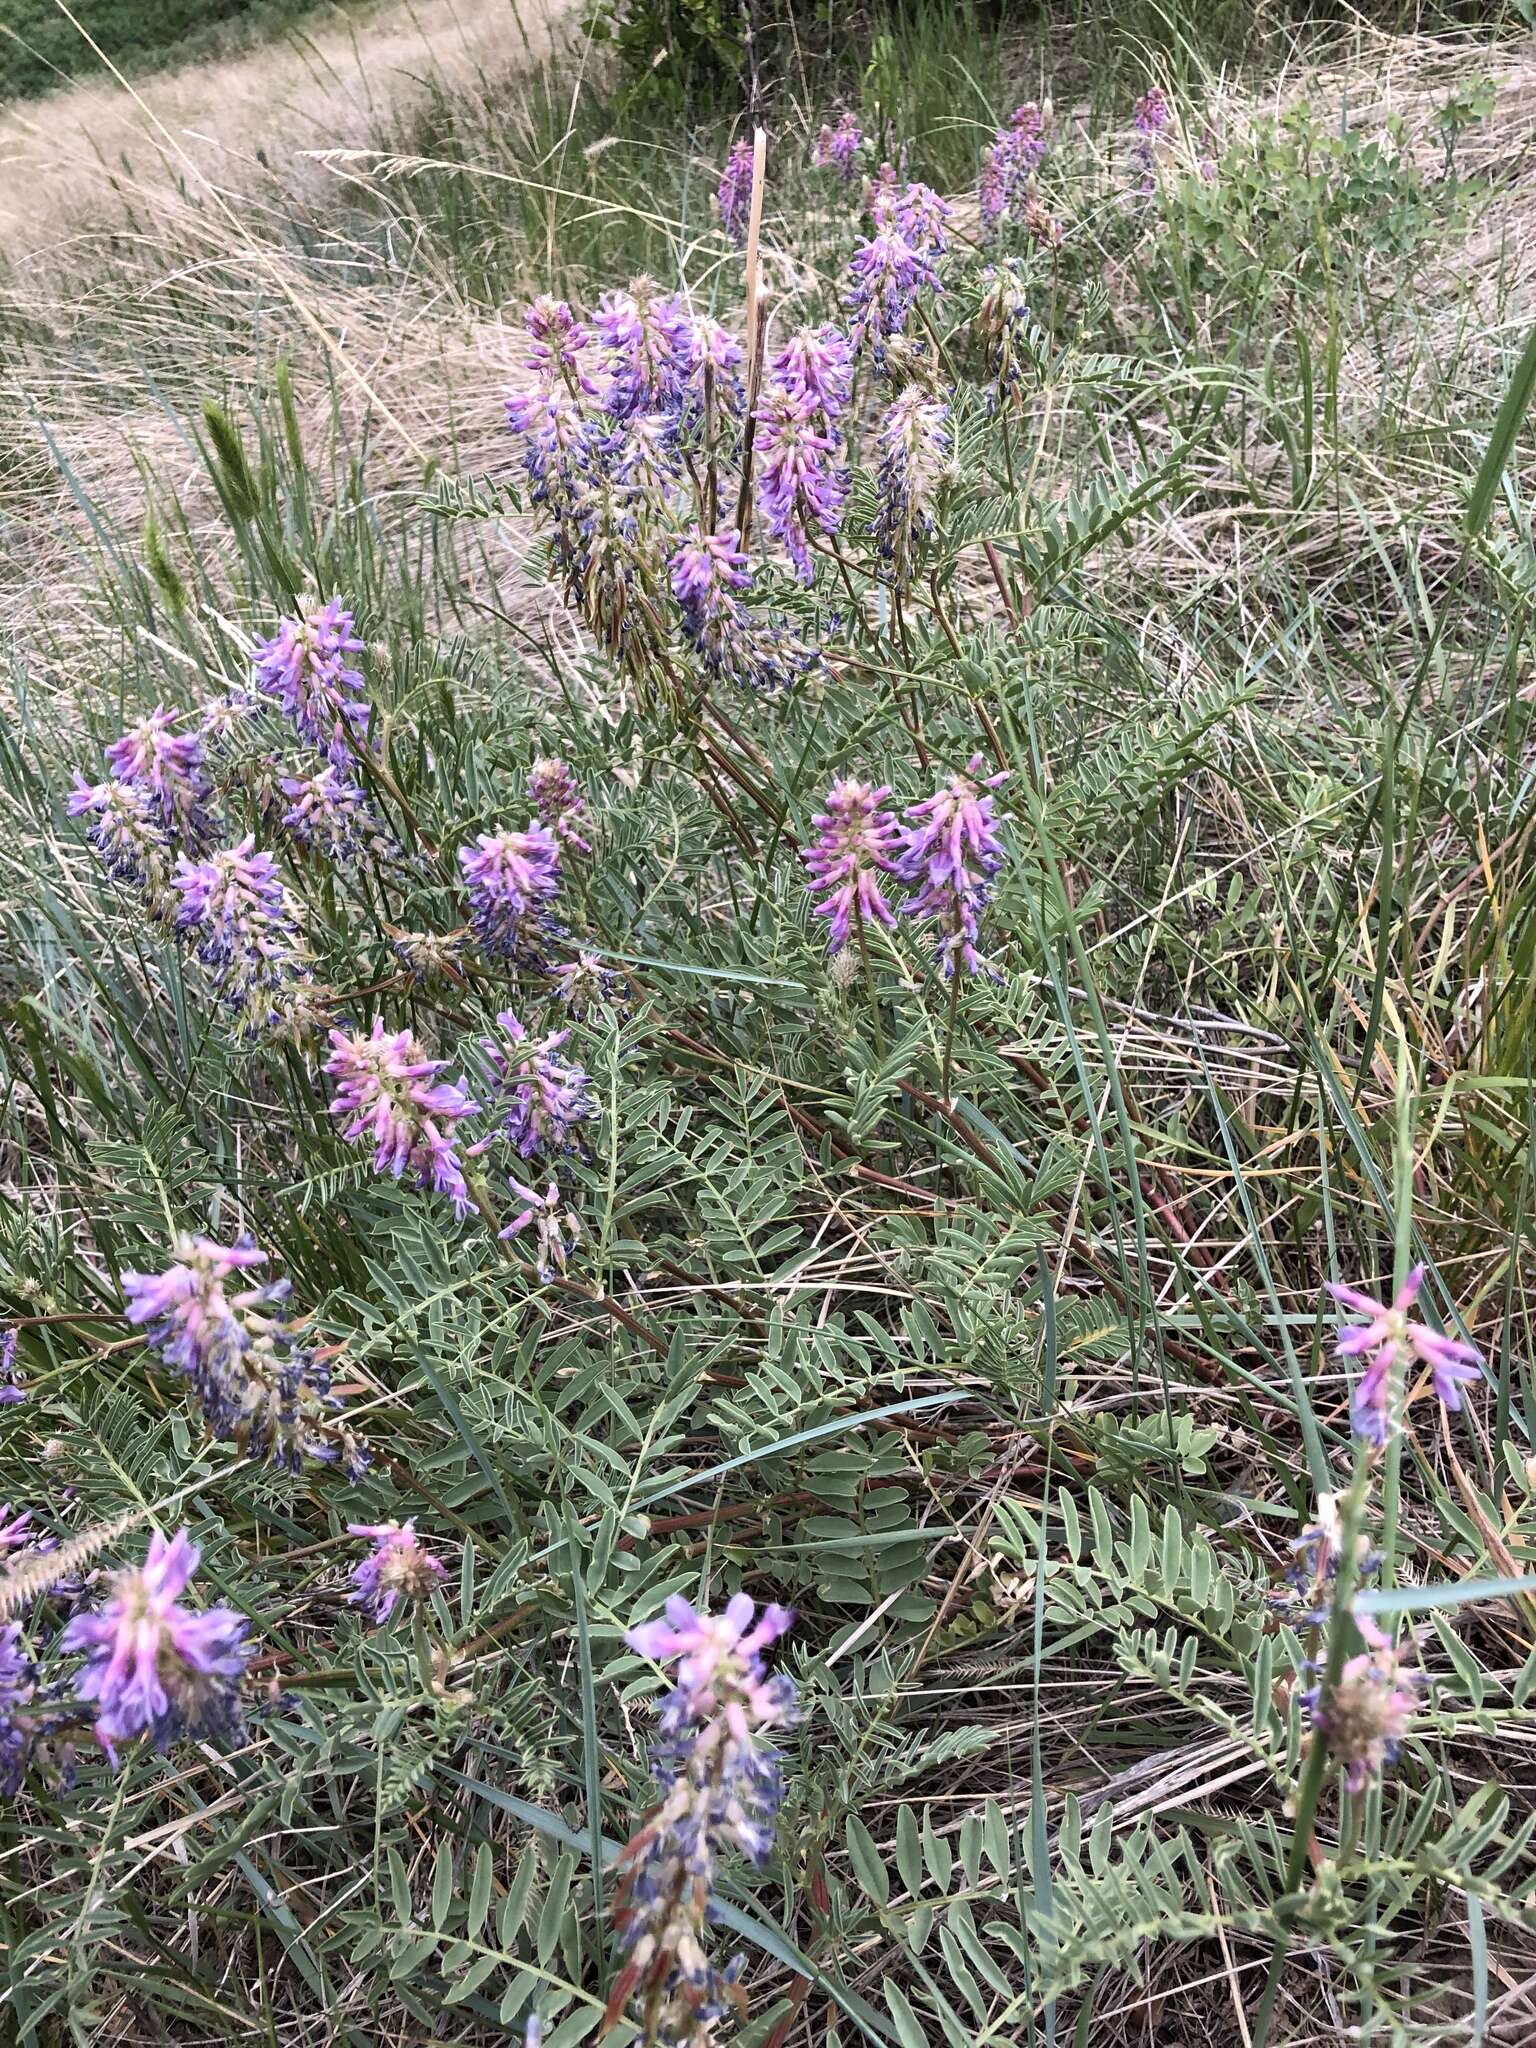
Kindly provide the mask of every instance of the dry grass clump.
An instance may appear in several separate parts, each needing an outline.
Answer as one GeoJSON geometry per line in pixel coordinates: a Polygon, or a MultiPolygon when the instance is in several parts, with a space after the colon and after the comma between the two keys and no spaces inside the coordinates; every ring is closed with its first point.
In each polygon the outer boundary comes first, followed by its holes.
{"type": "Polygon", "coordinates": [[[367,15],[319,14],[282,38],[218,61],[197,63],[124,86],[108,77],[75,84],[43,99],[0,108],[0,252],[12,260],[28,255],[51,259],[75,237],[160,209],[167,188],[255,195],[260,207],[295,206],[324,188],[306,152],[369,142],[382,126],[405,119],[412,104],[433,90],[451,96],[494,95],[549,54],[572,10],[568,0],[386,0],[367,15]]]}

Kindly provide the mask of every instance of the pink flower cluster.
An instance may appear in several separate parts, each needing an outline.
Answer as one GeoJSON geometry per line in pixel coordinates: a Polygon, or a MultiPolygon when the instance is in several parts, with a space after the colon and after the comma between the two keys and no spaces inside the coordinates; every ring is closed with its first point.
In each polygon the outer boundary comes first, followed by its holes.
{"type": "Polygon", "coordinates": [[[896,821],[884,806],[891,793],[888,787],[875,788],[850,776],[834,782],[825,798],[825,810],[812,819],[818,838],[801,853],[811,878],[807,886],[813,893],[825,891],[824,899],[814,906],[814,915],[828,919],[828,951],[838,954],[848,945],[854,923],[893,926],[896,920],[881,891],[880,875],[894,871],[893,853],[900,833],[896,821]]]}
{"type": "Polygon", "coordinates": [[[895,924],[879,878],[886,873],[919,887],[901,907],[905,915],[936,920],[940,929],[938,956],[944,977],[984,970],[975,948],[979,916],[1004,855],[989,793],[1007,779],[1006,771],[981,780],[981,756],[971,758],[965,774],[952,776],[933,796],[908,806],[901,826],[884,807],[889,788],[873,789],[855,778],[842,778],[829,789],[825,810],[813,819],[818,836],[801,854],[810,874],[809,891],[826,893],[813,914],[829,919],[829,952],[840,952],[847,944],[854,924],[895,924]]]}
{"type": "Polygon", "coordinates": [[[567,1028],[535,1042],[512,1010],[498,1012],[497,1021],[505,1035],[503,1041],[484,1041],[496,1082],[505,1133],[523,1160],[538,1154],[550,1156],[582,1149],[580,1125],[599,1115],[587,1073],[555,1057],[571,1035],[567,1028]]]}
{"type": "Polygon", "coordinates": [[[149,802],[166,831],[186,845],[197,846],[211,826],[206,807],[211,793],[199,734],[174,731],[182,715],[159,704],[106,749],[107,762],[117,780],[140,791],[149,802]]]}
{"type": "Polygon", "coordinates": [[[557,757],[536,759],[531,767],[528,783],[528,795],[540,819],[564,849],[573,853],[588,854],[593,850],[583,834],[586,824],[586,806],[569,763],[557,757]]]}
{"type": "Polygon", "coordinates": [[[823,122],[813,146],[812,161],[815,168],[833,168],[845,183],[851,183],[856,174],[858,157],[863,141],[863,133],[856,116],[850,111],[844,111],[835,126],[823,122]]]}
{"type": "Polygon", "coordinates": [[[468,890],[471,923],[483,949],[493,957],[528,957],[533,951],[532,941],[549,931],[548,908],[560,887],[560,854],[556,838],[546,826],[532,822],[523,831],[507,830],[479,835],[473,845],[460,848],[459,859],[468,890]]]}
{"type": "Polygon", "coordinates": [[[377,1623],[385,1623],[399,1605],[423,1602],[446,1577],[446,1567],[423,1547],[411,1520],[401,1524],[392,1521],[375,1525],[348,1523],[348,1534],[373,1544],[371,1552],[355,1566],[351,1575],[354,1587],[348,1602],[366,1608],[377,1623]]]}
{"type": "Polygon", "coordinates": [[[250,1655],[244,1618],[221,1606],[196,1613],[179,1602],[199,1563],[201,1554],[183,1530],[170,1543],[156,1531],[143,1564],[115,1575],[111,1599],[98,1611],[75,1616],[59,1640],[63,1651],[84,1653],[86,1662],[74,1688],[81,1699],[97,1703],[95,1733],[115,1762],[115,1744],[146,1732],[160,1750],[181,1733],[197,1737],[233,1735],[240,1723],[238,1685],[250,1655]]]}
{"type": "Polygon", "coordinates": [[[472,1206],[453,1134],[458,1123],[477,1108],[460,1086],[434,1079],[447,1062],[426,1058],[409,1029],[387,1032],[382,1019],[376,1019],[370,1035],[330,1032],[331,1053],[323,1069],[338,1084],[329,1111],[343,1126],[343,1138],[373,1143],[375,1171],[398,1179],[409,1170],[420,1186],[446,1194],[459,1216],[472,1206]]]}
{"type": "Polygon", "coordinates": [[[1344,1769],[1346,1790],[1358,1797],[1398,1758],[1410,1721],[1422,1702],[1424,1674],[1406,1665],[1400,1652],[1375,1630],[1362,1622],[1369,1648],[1345,1661],[1336,1683],[1324,1698],[1321,1684],[1308,1689],[1302,1696],[1313,1725],[1344,1769]]]}
{"type": "Polygon", "coordinates": [[[1026,218],[1035,204],[1034,177],[1047,152],[1044,111],[1034,102],[1025,102],[1016,108],[1007,126],[998,129],[984,157],[979,194],[982,223],[993,231],[1009,218],[1026,218]]]}
{"type": "Polygon", "coordinates": [[[742,138],[733,145],[719,182],[717,200],[722,225],[732,240],[740,244],[745,242],[753,194],[754,152],[752,143],[742,138]]]}
{"type": "Polygon", "coordinates": [[[621,1852],[614,1915],[626,1956],[611,1993],[607,2019],[616,2021],[631,1998],[645,2015],[648,2039],[693,2047],[716,2037],[714,2022],[729,2007],[744,2007],[734,1963],[719,1969],[708,1953],[719,1860],[732,1847],[762,1867],[771,1856],[783,1785],[780,1762],[766,1737],[797,1719],[795,1688],[785,1675],[767,1676],[761,1653],[787,1631],[794,1619],[789,1609],[769,1604],[757,1620],[752,1599],[737,1593],[720,1616],[701,1614],[683,1597],[668,1599],[663,1617],[632,1628],[625,1639],[639,1654],[675,1667],[675,1687],[660,1711],[660,1738],[651,1753],[663,1800],[621,1852]]]}
{"type": "Polygon", "coordinates": [[[1363,1320],[1342,1329],[1336,1345],[1341,1359],[1366,1361],[1352,1395],[1352,1421],[1355,1434],[1367,1445],[1381,1446],[1390,1434],[1394,1418],[1393,1409],[1404,1371],[1415,1364],[1430,1371],[1435,1395],[1452,1413],[1462,1408],[1461,1386],[1477,1383],[1481,1377],[1481,1355],[1474,1346],[1452,1338],[1410,1317],[1425,1278],[1422,1264],[1413,1268],[1389,1305],[1353,1287],[1329,1282],[1329,1291],[1343,1308],[1363,1320]]]}

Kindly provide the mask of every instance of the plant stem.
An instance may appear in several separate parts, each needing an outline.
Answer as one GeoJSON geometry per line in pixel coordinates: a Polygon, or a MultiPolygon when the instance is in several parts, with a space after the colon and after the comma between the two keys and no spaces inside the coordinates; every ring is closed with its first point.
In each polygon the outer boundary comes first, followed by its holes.
{"type": "MultiPolygon", "coordinates": [[[[1329,1759],[1329,1745],[1320,1728],[1313,1728],[1296,1800],[1293,1841],[1285,1870],[1282,1896],[1275,1909],[1279,1923],[1260,2005],[1253,2030],[1253,2048],[1266,2048],[1281,1977],[1289,1949],[1289,1924],[1292,1916],[1284,1902],[1299,1890],[1329,1759]]],[[[1329,1612],[1327,1657],[1319,1686],[1319,1699],[1324,1709],[1336,1688],[1344,1663],[1352,1622],[1351,1607],[1358,1574],[1358,1541],[1373,1468],[1369,1453],[1358,1453],[1355,1474],[1340,1507],[1339,1560],[1329,1612]]]]}
{"type": "Polygon", "coordinates": [[[853,913],[853,923],[869,1001],[877,1056],[883,1063],[886,1051],[882,1027],[879,998],[868,947],[862,914],[856,902],[853,913]]]}
{"type": "Polygon", "coordinates": [[[956,1029],[960,987],[960,972],[956,963],[951,959],[950,989],[945,1039],[942,1065],[940,1094],[947,1108],[953,1107],[950,1089],[952,1059],[956,1029]]]}

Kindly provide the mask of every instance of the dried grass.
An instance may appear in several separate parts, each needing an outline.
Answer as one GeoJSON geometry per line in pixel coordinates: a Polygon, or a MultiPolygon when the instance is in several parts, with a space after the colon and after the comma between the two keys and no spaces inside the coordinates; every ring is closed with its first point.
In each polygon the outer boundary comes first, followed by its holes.
{"type": "Polygon", "coordinates": [[[569,0],[387,0],[375,13],[326,17],[240,55],[168,71],[126,87],[110,79],[73,85],[52,96],[0,110],[0,251],[12,258],[55,253],[60,244],[126,209],[160,208],[168,185],[260,194],[266,204],[314,198],[326,182],[304,153],[327,148],[364,145],[435,86],[450,94],[496,92],[517,71],[548,55],[572,9],[569,0]]]}

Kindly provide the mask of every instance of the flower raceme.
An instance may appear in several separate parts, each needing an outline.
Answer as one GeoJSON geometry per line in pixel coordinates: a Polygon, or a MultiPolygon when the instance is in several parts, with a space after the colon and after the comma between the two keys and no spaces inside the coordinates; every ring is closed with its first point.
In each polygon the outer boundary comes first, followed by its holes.
{"type": "Polygon", "coordinates": [[[508,428],[521,439],[523,464],[534,504],[546,506],[557,520],[573,523],[579,516],[582,497],[593,475],[595,459],[594,432],[577,398],[564,389],[537,387],[509,394],[504,401],[508,428]]]}
{"type": "Polygon", "coordinates": [[[917,385],[904,387],[884,415],[877,434],[881,453],[877,481],[877,508],[873,531],[876,543],[899,586],[908,587],[915,572],[918,540],[933,533],[939,496],[954,470],[949,406],[928,398],[917,385]]]}
{"type": "MultiPolygon", "coordinates": [[[[496,1079],[498,1104],[503,1104],[503,1128],[521,1159],[583,1150],[580,1126],[598,1116],[589,1077],[581,1068],[563,1063],[554,1056],[570,1037],[569,1029],[553,1032],[538,1042],[531,1039],[516,1014],[507,1009],[496,1016],[505,1039],[483,1041],[496,1079]]],[[[484,1141],[473,1149],[480,1153],[490,1141],[484,1141]]]]}
{"type": "MultiPolygon", "coordinates": [[[[26,1389],[21,1379],[18,1356],[19,1334],[13,1327],[0,1335],[0,1406],[20,1404],[27,1399],[26,1389]]],[[[0,1511],[0,1522],[3,1522],[3,1511],[0,1511]]]]}
{"type": "Polygon", "coordinates": [[[767,1677],[761,1653],[793,1624],[790,1610],[770,1604],[756,1620],[754,1602],[738,1593],[718,1617],[700,1613],[683,1597],[668,1599],[663,1617],[630,1629],[626,1641],[638,1653],[675,1668],[675,1688],[663,1704],[652,1758],[662,1801],[621,1852],[614,1913],[626,1958],[609,1998],[609,2025],[632,2000],[646,2028],[646,2039],[667,2048],[698,2048],[716,2038],[713,2024],[729,2007],[744,2008],[735,1963],[719,1969],[707,1953],[718,1866],[723,1853],[734,1846],[761,1868],[772,1854],[776,1818],[783,1794],[781,1763],[765,1736],[798,1718],[793,1684],[786,1676],[767,1677]]]}
{"type": "Polygon", "coordinates": [[[354,617],[337,598],[294,619],[283,619],[272,636],[255,647],[253,658],[257,683],[262,692],[273,699],[306,740],[326,753],[336,766],[344,769],[367,744],[370,716],[361,674],[349,664],[348,657],[362,651],[363,642],[354,636],[354,617]]]}
{"type": "Polygon", "coordinates": [[[515,958],[529,953],[528,936],[543,936],[549,929],[548,907],[560,886],[559,845],[548,827],[531,821],[524,831],[505,830],[479,835],[473,845],[460,848],[459,863],[464,872],[469,898],[471,924],[484,951],[494,957],[515,958]]]}
{"type": "Polygon", "coordinates": [[[115,1763],[115,1745],[144,1732],[161,1751],[178,1735],[232,1737],[240,1727],[239,1683],[250,1654],[243,1617],[221,1606],[197,1613],[179,1603],[200,1561],[200,1551],[182,1530],[169,1543],[158,1531],[152,1536],[143,1566],[120,1571],[113,1579],[111,1597],[99,1611],[75,1616],[59,1638],[62,1650],[83,1653],[87,1661],[75,1684],[80,1699],[96,1703],[95,1733],[115,1763]]]}
{"type": "Polygon", "coordinates": [[[979,197],[982,223],[989,230],[996,230],[1006,218],[1027,217],[1034,203],[1033,179],[1047,152],[1045,111],[1033,101],[1018,105],[1007,126],[998,130],[984,158],[979,197]]]}
{"type": "Polygon", "coordinates": [[[32,1746],[31,1718],[25,1713],[35,1694],[35,1670],[25,1650],[20,1624],[13,1622],[0,1627],[0,1797],[13,1797],[25,1779],[32,1746]]]}
{"type": "Polygon", "coordinates": [[[817,656],[786,627],[755,615],[740,595],[750,586],[751,576],[736,528],[708,535],[695,526],[670,558],[672,588],[681,609],[684,634],[697,652],[706,676],[721,677],[741,687],[772,694],[813,668],[817,656]]]}
{"type": "Polygon", "coordinates": [[[850,110],[843,113],[836,125],[823,123],[813,146],[812,159],[814,167],[834,169],[845,183],[851,183],[856,174],[858,157],[864,138],[857,118],[850,110]]]}
{"type": "Polygon", "coordinates": [[[740,245],[746,241],[753,192],[754,170],[754,153],[752,144],[743,138],[735,143],[730,152],[719,182],[717,200],[722,225],[733,241],[740,245]]]}
{"type": "Polygon", "coordinates": [[[868,352],[877,372],[884,367],[888,343],[905,331],[920,289],[926,287],[938,292],[942,287],[930,253],[914,246],[894,223],[886,223],[856,249],[850,263],[846,303],[850,317],[850,339],[856,353],[868,352]]]}
{"type": "Polygon", "coordinates": [[[176,858],[169,835],[142,788],[116,779],[93,785],[77,779],[77,785],[66,801],[70,816],[92,815],[88,836],[112,877],[136,891],[152,921],[164,925],[174,924],[181,903],[171,882],[176,858]]]}
{"type": "Polygon", "coordinates": [[[577,1021],[583,1021],[599,1007],[621,1008],[623,1004],[623,985],[620,977],[605,966],[600,958],[591,952],[581,951],[571,961],[555,966],[552,971],[556,999],[567,1014],[577,1021]]]}
{"type": "Polygon", "coordinates": [[[281,778],[278,786],[288,805],[280,817],[283,828],[298,845],[337,865],[348,865],[370,852],[382,858],[393,850],[364,790],[330,762],[311,776],[281,778]]]}
{"type": "Polygon", "coordinates": [[[1032,363],[1031,318],[1021,269],[1011,258],[983,270],[981,281],[986,287],[977,310],[975,329],[997,387],[989,396],[991,403],[1021,396],[1025,366],[1032,363]]]}
{"type": "Polygon", "coordinates": [[[355,1566],[351,1574],[354,1590],[348,1597],[350,1604],[365,1607],[377,1624],[386,1622],[399,1604],[414,1605],[429,1598],[432,1591],[446,1579],[446,1567],[423,1547],[411,1520],[402,1524],[391,1522],[375,1525],[347,1524],[347,1534],[373,1544],[373,1550],[355,1566]]]}
{"type": "Polygon", "coordinates": [[[586,806],[569,763],[557,757],[535,759],[529,774],[528,795],[541,821],[553,834],[562,847],[576,853],[587,854],[593,850],[583,834],[586,818],[586,806]]]}
{"type": "Polygon", "coordinates": [[[173,880],[181,899],[176,927],[190,939],[243,1036],[254,1037],[292,1022],[310,973],[308,955],[298,925],[296,909],[270,854],[256,851],[253,835],[247,835],[240,843],[194,863],[181,856],[173,880]]]}
{"type": "Polygon", "coordinates": [[[767,526],[785,547],[802,582],[810,583],[815,573],[808,535],[814,532],[831,535],[837,531],[848,486],[840,440],[817,425],[822,408],[804,392],[775,382],[765,389],[756,414],[759,494],[767,526]]]}
{"type": "Polygon", "coordinates": [[[824,432],[832,428],[848,407],[853,371],[849,341],[839,328],[827,322],[818,327],[801,327],[770,361],[770,388],[781,389],[803,408],[809,422],[824,432]]]}
{"type": "Polygon", "coordinates": [[[1301,1695],[1314,1729],[1344,1769],[1346,1789],[1355,1797],[1363,1793],[1398,1756],[1411,1719],[1421,1704],[1424,1674],[1406,1665],[1401,1654],[1372,1626],[1366,1630],[1368,1649],[1346,1660],[1325,1700],[1320,1683],[1301,1695]]]}
{"type": "Polygon", "coordinates": [[[892,856],[900,830],[884,803],[891,793],[888,787],[873,788],[854,777],[838,779],[828,791],[824,810],[812,819],[818,836],[801,854],[810,876],[807,888],[813,894],[826,892],[812,914],[828,919],[828,952],[838,955],[848,944],[855,921],[893,926],[896,920],[882,893],[880,876],[894,871],[892,856]]]}
{"type": "Polygon", "coordinates": [[[592,323],[607,352],[608,382],[603,393],[606,410],[620,422],[636,413],[674,411],[683,399],[693,364],[693,339],[687,308],[678,298],[664,293],[656,280],[643,276],[632,281],[628,289],[603,294],[592,323]]]}
{"type": "Polygon", "coordinates": [[[1390,1303],[1384,1303],[1357,1289],[1331,1282],[1328,1289],[1340,1306],[1362,1321],[1344,1327],[1336,1342],[1340,1358],[1366,1361],[1352,1394],[1352,1426],[1357,1437],[1370,1446],[1383,1445],[1392,1429],[1394,1400],[1402,1373],[1414,1364],[1431,1372],[1434,1394],[1449,1412],[1462,1408],[1461,1388],[1481,1379],[1481,1353],[1473,1346],[1447,1336],[1410,1316],[1421,1289],[1425,1268],[1415,1265],[1390,1303]]]}
{"type": "Polygon", "coordinates": [[[334,1417],[342,1404],[331,1392],[329,1372],[305,1343],[286,1309],[289,1282],[246,1280],[269,1259],[248,1235],[226,1248],[202,1236],[179,1236],[173,1244],[173,1263],[158,1275],[127,1270],[123,1276],[127,1321],[145,1328],[148,1345],[189,1382],[212,1434],[235,1442],[248,1455],[298,1475],[306,1459],[339,1465],[349,1479],[359,1478],[370,1462],[366,1445],[334,1417]]]}
{"type": "Polygon", "coordinates": [[[373,1143],[375,1171],[398,1179],[408,1171],[421,1187],[446,1194],[461,1217],[472,1206],[454,1137],[457,1124],[478,1107],[459,1085],[434,1080],[447,1061],[428,1059],[408,1028],[390,1033],[377,1018],[369,1035],[331,1031],[332,1051],[323,1069],[338,1084],[329,1111],[343,1126],[343,1138],[373,1143]]]}
{"type": "Polygon", "coordinates": [[[1133,157],[1140,171],[1139,192],[1144,198],[1153,195],[1156,189],[1156,139],[1169,125],[1171,110],[1166,96],[1160,87],[1153,86],[1135,102],[1133,120],[1138,139],[1133,146],[1133,157]]]}
{"type": "Polygon", "coordinates": [[[206,806],[212,794],[199,733],[173,731],[181,714],[159,705],[106,749],[106,761],[116,780],[142,791],[167,833],[193,847],[202,841],[211,825],[206,806]]]}
{"type": "Polygon", "coordinates": [[[597,394],[598,386],[583,368],[580,357],[592,344],[592,333],[577,318],[567,301],[545,294],[535,298],[524,316],[524,325],[533,342],[531,357],[536,367],[547,375],[559,375],[572,391],[581,390],[591,397],[597,394]]]}
{"type": "Polygon", "coordinates": [[[932,187],[922,183],[909,183],[895,200],[891,215],[897,228],[909,245],[921,255],[935,261],[946,253],[951,207],[932,187]]]}
{"type": "Polygon", "coordinates": [[[534,1229],[535,1267],[540,1279],[546,1282],[564,1274],[580,1233],[579,1220],[572,1210],[562,1207],[558,1185],[552,1179],[543,1195],[514,1179],[509,1179],[509,1187],[523,1206],[509,1224],[497,1234],[500,1240],[511,1240],[532,1224],[534,1229]]]}
{"type": "Polygon", "coordinates": [[[918,885],[917,892],[901,908],[908,915],[935,919],[940,929],[938,960],[946,980],[956,973],[990,972],[975,949],[980,913],[990,895],[991,881],[1005,857],[994,816],[991,791],[1007,780],[1007,771],[983,779],[980,754],[971,757],[965,773],[952,776],[933,796],[907,807],[902,848],[894,869],[900,879],[918,885]]]}

